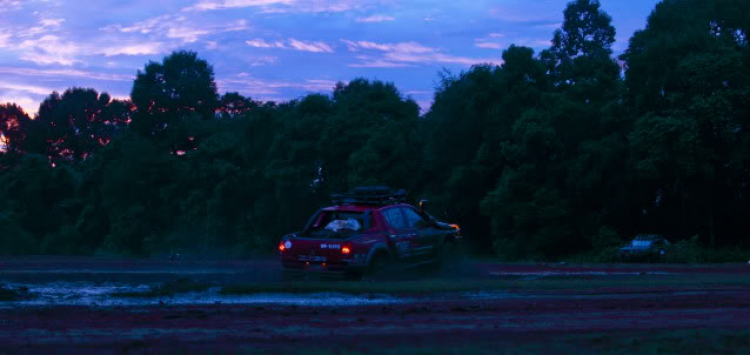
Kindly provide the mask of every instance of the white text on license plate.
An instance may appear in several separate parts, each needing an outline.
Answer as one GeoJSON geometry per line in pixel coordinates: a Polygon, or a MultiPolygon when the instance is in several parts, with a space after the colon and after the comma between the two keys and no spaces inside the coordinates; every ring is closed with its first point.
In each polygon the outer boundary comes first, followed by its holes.
{"type": "Polygon", "coordinates": [[[302,261],[326,261],[326,257],[324,256],[313,256],[303,255],[299,255],[299,260],[302,261]]]}

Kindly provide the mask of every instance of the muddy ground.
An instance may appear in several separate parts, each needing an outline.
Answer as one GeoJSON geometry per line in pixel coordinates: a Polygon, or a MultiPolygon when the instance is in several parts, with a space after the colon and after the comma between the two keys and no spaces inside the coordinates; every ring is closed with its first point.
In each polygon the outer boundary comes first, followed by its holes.
{"type": "Polygon", "coordinates": [[[282,281],[275,261],[160,261],[59,258],[0,259],[0,286],[19,292],[20,298],[0,303],[0,353],[402,353],[665,353],[750,353],[750,264],[707,266],[673,265],[592,265],[467,263],[460,272],[443,273],[417,271],[398,273],[390,281],[363,283],[333,280],[282,281]],[[147,292],[156,286],[176,280],[207,285],[202,291],[178,292],[149,297],[120,296],[147,292]],[[228,286],[244,284],[246,292],[223,292],[228,286]],[[418,292],[422,284],[432,291],[418,292]]]}

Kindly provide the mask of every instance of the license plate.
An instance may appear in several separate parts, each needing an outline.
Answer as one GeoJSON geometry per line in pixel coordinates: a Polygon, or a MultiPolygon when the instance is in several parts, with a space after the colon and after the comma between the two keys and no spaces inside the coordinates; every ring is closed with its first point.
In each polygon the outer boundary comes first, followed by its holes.
{"type": "Polygon", "coordinates": [[[313,256],[303,255],[299,255],[299,260],[302,261],[306,261],[321,262],[326,261],[326,257],[324,256],[313,256]]]}

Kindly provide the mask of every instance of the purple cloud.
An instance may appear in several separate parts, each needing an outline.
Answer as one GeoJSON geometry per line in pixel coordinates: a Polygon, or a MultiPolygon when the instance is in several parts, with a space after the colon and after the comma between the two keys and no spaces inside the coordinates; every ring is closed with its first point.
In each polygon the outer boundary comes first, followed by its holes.
{"type": "MultiPolygon", "coordinates": [[[[92,87],[118,97],[129,96],[135,73],[151,60],[158,61],[173,50],[193,50],[213,65],[221,89],[239,92],[257,99],[289,100],[311,92],[330,93],[336,81],[364,77],[391,81],[418,101],[423,108],[431,101],[433,84],[443,67],[457,72],[479,63],[501,64],[500,52],[512,44],[532,46],[537,52],[548,46],[554,30],[562,21],[562,10],[568,1],[472,0],[406,2],[391,0],[199,0],[129,1],[103,0],[85,4],[71,0],[0,0],[0,102],[17,102],[29,112],[35,112],[40,101],[53,90],[63,90],[71,86],[92,87]]],[[[603,8],[611,14],[618,32],[617,51],[623,51],[631,34],[645,24],[646,16],[658,0],[634,0],[628,4],[604,3],[603,8]]]]}
{"type": "Polygon", "coordinates": [[[361,17],[357,18],[357,22],[373,23],[384,22],[395,21],[395,18],[391,16],[377,15],[372,15],[374,16],[365,17],[361,17]]]}

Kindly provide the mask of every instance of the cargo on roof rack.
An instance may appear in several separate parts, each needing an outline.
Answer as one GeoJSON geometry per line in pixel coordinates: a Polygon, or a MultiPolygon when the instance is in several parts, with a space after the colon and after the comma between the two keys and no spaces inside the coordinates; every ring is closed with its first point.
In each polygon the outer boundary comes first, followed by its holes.
{"type": "Polygon", "coordinates": [[[380,206],[398,203],[404,203],[406,200],[406,192],[402,189],[394,192],[393,190],[387,187],[377,186],[371,187],[358,187],[345,194],[333,194],[332,197],[333,203],[339,205],[369,205],[380,206]]]}

